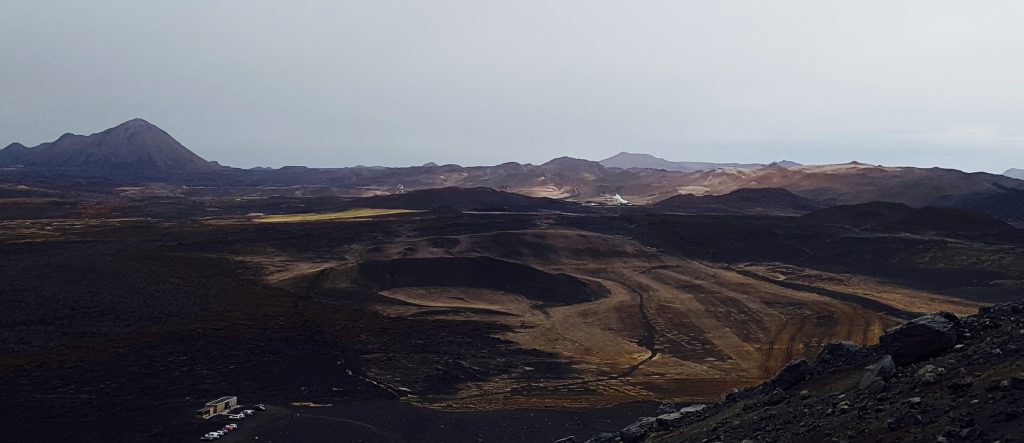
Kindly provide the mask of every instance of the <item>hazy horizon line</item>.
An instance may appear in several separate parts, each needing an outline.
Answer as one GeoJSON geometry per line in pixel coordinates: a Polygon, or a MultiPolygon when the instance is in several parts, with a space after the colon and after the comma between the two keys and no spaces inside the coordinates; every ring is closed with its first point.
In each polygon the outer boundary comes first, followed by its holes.
{"type": "MultiPolygon", "coordinates": [[[[600,162],[621,154],[646,155],[662,160],[677,163],[742,164],[754,164],[767,165],[789,161],[805,166],[817,166],[840,165],[856,163],[872,166],[889,168],[950,169],[968,173],[986,173],[1002,175],[1019,167],[1012,164],[1002,171],[992,170],[972,169],[940,164],[889,164],[882,162],[873,162],[862,159],[826,161],[827,162],[803,161],[792,158],[781,158],[769,161],[754,159],[734,160],[721,160],[677,159],[661,154],[629,148],[623,149],[611,154],[603,155],[599,158],[578,155],[579,149],[560,155],[555,155],[547,159],[517,160],[510,160],[486,163],[430,160],[423,162],[400,163],[390,162],[371,164],[363,163],[327,166],[310,162],[304,163],[276,162],[243,164],[235,167],[238,163],[209,158],[191,145],[180,141],[176,135],[143,117],[134,117],[111,126],[91,133],[65,131],[51,139],[30,145],[18,140],[11,141],[3,147],[20,144],[31,149],[54,141],[67,134],[86,136],[94,135],[128,122],[135,120],[142,120],[164,131],[188,149],[205,160],[238,169],[301,167],[313,169],[337,169],[362,167],[367,168],[405,168],[420,167],[430,163],[440,166],[453,165],[463,167],[487,167],[510,163],[538,166],[553,160],[565,157],[596,162],[600,162]]],[[[754,146],[734,146],[741,149],[750,149],[754,146]]],[[[1024,168],[1023,164],[1018,168],[1024,168]]]]}

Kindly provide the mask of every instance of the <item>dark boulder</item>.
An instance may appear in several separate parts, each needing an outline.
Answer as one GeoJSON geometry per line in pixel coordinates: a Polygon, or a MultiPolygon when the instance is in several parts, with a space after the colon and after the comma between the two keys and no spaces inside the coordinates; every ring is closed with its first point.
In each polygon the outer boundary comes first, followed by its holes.
{"type": "Polygon", "coordinates": [[[876,394],[882,393],[886,388],[887,384],[879,378],[875,378],[866,388],[869,393],[876,394]]]}
{"type": "Polygon", "coordinates": [[[843,341],[841,342],[834,342],[826,344],[816,358],[817,363],[829,362],[834,361],[854,353],[862,349],[862,346],[852,342],[843,341]]]}
{"type": "Polygon", "coordinates": [[[670,414],[678,411],[680,409],[675,404],[667,403],[662,405],[657,409],[657,414],[662,415],[666,414],[670,414]]]}
{"type": "Polygon", "coordinates": [[[962,326],[958,317],[950,313],[943,312],[917,318],[895,328],[889,331],[880,338],[880,344],[892,357],[896,364],[904,364],[911,363],[930,356],[955,346],[962,326]]]}
{"type": "Polygon", "coordinates": [[[984,317],[995,318],[1013,318],[1022,314],[1024,314],[1024,305],[1007,303],[1005,304],[1001,304],[985,307],[979,309],[979,314],[984,317]]]}
{"type": "MultiPolygon", "coordinates": [[[[860,389],[868,389],[873,391],[878,390],[878,382],[882,382],[891,378],[896,374],[896,368],[891,356],[887,355],[879,361],[867,367],[860,383],[860,389]],[[876,385],[874,389],[870,389],[872,385],[876,385]]],[[[884,389],[884,382],[882,385],[884,389]]]]}
{"type": "Polygon", "coordinates": [[[660,428],[656,418],[652,417],[644,417],[623,429],[619,433],[620,440],[624,443],[638,443],[643,441],[646,437],[660,428]]]}
{"type": "Polygon", "coordinates": [[[812,368],[806,359],[800,358],[790,362],[775,375],[770,382],[773,387],[786,390],[803,382],[809,375],[812,368]]]}
{"type": "Polygon", "coordinates": [[[687,414],[680,412],[674,412],[656,417],[658,428],[672,428],[677,427],[686,420],[687,414]]]}
{"type": "Polygon", "coordinates": [[[698,412],[704,409],[707,405],[693,405],[691,406],[685,407],[673,412],[656,417],[657,424],[660,429],[677,427],[686,421],[692,413],[698,412]]]}
{"type": "Polygon", "coordinates": [[[777,388],[766,396],[764,400],[764,404],[769,405],[777,405],[783,402],[788,398],[788,394],[783,390],[779,388],[777,388]]]}
{"type": "Polygon", "coordinates": [[[947,369],[930,364],[927,364],[916,371],[917,383],[923,385],[927,385],[937,383],[943,375],[947,373],[947,369]]]}

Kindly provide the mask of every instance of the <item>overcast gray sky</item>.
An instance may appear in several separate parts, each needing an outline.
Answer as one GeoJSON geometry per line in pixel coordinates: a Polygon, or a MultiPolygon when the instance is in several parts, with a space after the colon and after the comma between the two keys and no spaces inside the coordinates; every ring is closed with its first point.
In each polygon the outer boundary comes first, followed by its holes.
{"type": "Polygon", "coordinates": [[[565,1],[443,1],[75,0],[0,0],[0,146],[17,140],[31,147],[66,132],[92,133],[139,116],[165,129],[204,158],[236,166],[305,164],[310,166],[407,165],[426,163],[492,164],[507,161],[539,163],[560,155],[600,159],[621,151],[646,152],[673,160],[759,162],[787,159],[808,163],[859,161],[897,165],[941,166],[998,172],[1024,163],[1024,2],[1018,1],[565,1]]]}

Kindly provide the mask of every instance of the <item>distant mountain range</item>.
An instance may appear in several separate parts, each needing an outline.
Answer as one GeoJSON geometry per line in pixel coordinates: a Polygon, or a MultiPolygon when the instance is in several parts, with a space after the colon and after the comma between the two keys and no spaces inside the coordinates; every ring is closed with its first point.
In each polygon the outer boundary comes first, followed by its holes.
{"type": "Polygon", "coordinates": [[[1010,169],[1003,173],[1003,175],[1014,178],[1024,180],[1024,169],[1010,169]]]}
{"type": "Polygon", "coordinates": [[[216,171],[220,166],[203,159],[185,147],[164,131],[142,119],[134,119],[98,133],[86,136],[67,133],[54,141],[29,148],[16,142],[0,151],[0,166],[6,167],[15,166],[88,170],[98,173],[119,174],[129,170],[135,173],[146,172],[169,172],[190,173],[216,171]]]}
{"type": "MultiPolygon", "coordinates": [[[[754,163],[747,164],[735,163],[687,162],[671,161],[648,154],[620,152],[614,156],[600,161],[601,166],[626,169],[638,168],[643,169],[657,169],[669,171],[690,172],[710,170],[722,168],[749,169],[757,169],[769,165],[754,163]]],[[[800,164],[792,161],[782,161],[773,163],[785,167],[791,167],[800,166],[800,164]]]]}
{"type": "Polygon", "coordinates": [[[301,166],[243,169],[222,166],[199,157],[161,129],[139,118],[89,136],[66,134],[55,141],[31,148],[15,143],[0,151],[0,182],[75,183],[85,179],[112,183],[112,189],[126,184],[159,183],[188,186],[188,193],[203,192],[214,195],[294,196],[298,195],[371,196],[447,187],[470,188],[483,187],[535,197],[543,197],[580,202],[610,202],[616,194],[633,204],[646,205],[664,201],[676,212],[731,212],[730,208],[758,206],[761,213],[804,213],[815,205],[855,204],[878,201],[900,203],[915,207],[934,205],[976,205],[991,213],[996,207],[1011,208],[1005,217],[1024,217],[1024,206],[1016,202],[1024,198],[1024,182],[1007,176],[936,168],[884,167],[853,162],[839,165],[801,165],[791,162],[778,162],[767,165],[682,162],[671,162],[648,155],[623,153],[599,162],[562,156],[540,165],[511,162],[493,166],[426,165],[400,168],[379,167],[311,168],[301,166]],[[773,191],[753,191],[718,199],[672,198],[679,195],[720,196],[747,188],[777,188],[773,191]]]}

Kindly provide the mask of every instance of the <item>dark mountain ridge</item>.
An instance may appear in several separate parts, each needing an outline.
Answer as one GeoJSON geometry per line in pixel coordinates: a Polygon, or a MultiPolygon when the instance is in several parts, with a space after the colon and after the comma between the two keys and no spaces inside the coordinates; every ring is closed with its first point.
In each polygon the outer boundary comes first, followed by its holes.
{"type": "Polygon", "coordinates": [[[1019,224],[1024,224],[1024,190],[1014,189],[1005,189],[1001,192],[979,196],[961,201],[957,206],[983,213],[1019,224]]]}
{"type": "Polygon", "coordinates": [[[807,213],[826,207],[822,203],[796,195],[784,189],[776,188],[743,188],[724,195],[699,196],[693,195],[677,195],[653,204],[652,208],[662,211],[693,214],[737,215],[741,214],[756,215],[798,215],[807,213]]]}
{"type": "Polygon", "coordinates": [[[31,148],[15,143],[0,151],[0,166],[7,167],[14,166],[86,170],[117,175],[152,172],[171,172],[188,173],[211,172],[221,168],[203,159],[185,147],[163,130],[142,119],[133,119],[107,130],[86,136],[66,133],[54,141],[31,148]]]}
{"type": "Polygon", "coordinates": [[[914,212],[914,208],[901,203],[879,202],[871,202],[859,204],[836,206],[819,210],[801,217],[805,221],[814,223],[839,225],[857,228],[872,228],[887,223],[892,223],[914,212]]]}
{"type": "Polygon", "coordinates": [[[881,232],[899,232],[922,235],[937,235],[952,238],[999,242],[1019,243],[1024,240],[1024,232],[1003,220],[985,212],[970,208],[946,206],[929,206],[921,208],[914,208],[900,203],[873,202],[861,204],[836,206],[820,210],[800,217],[801,222],[844,226],[861,230],[881,232]]]}
{"type": "Polygon", "coordinates": [[[925,207],[913,211],[898,219],[882,225],[887,228],[906,232],[927,234],[934,233],[947,235],[996,234],[1003,234],[1012,233],[1017,230],[1007,223],[987,215],[958,208],[948,207],[925,207]]]}

